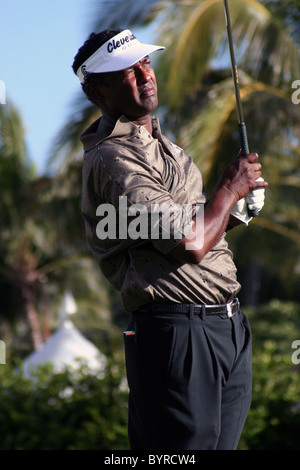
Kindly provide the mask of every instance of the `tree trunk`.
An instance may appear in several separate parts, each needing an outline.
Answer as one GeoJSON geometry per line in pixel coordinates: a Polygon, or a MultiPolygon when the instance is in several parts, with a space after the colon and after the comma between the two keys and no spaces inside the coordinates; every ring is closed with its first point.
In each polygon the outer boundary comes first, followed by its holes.
{"type": "Polygon", "coordinates": [[[35,350],[39,348],[43,345],[43,338],[41,333],[41,329],[40,325],[39,318],[35,305],[33,296],[31,292],[28,292],[28,289],[26,289],[25,300],[26,313],[28,322],[30,329],[32,338],[33,346],[35,350]]]}

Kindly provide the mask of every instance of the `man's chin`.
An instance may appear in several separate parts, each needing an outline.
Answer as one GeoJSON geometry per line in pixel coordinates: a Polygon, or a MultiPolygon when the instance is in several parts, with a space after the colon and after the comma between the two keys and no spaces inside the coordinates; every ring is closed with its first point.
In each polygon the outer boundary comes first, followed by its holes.
{"type": "Polygon", "coordinates": [[[158,105],[158,104],[157,100],[153,101],[148,99],[143,102],[136,111],[137,112],[128,112],[125,114],[129,119],[133,121],[141,118],[151,114],[155,111],[158,105]]]}
{"type": "Polygon", "coordinates": [[[142,105],[146,112],[150,114],[151,113],[157,108],[158,104],[158,100],[156,96],[150,96],[142,100],[142,105]]]}

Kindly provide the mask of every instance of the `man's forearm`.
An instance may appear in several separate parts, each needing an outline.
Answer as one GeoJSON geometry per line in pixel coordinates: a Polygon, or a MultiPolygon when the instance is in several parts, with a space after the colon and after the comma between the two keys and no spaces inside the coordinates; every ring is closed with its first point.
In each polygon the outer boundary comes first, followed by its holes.
{"type": "Polygon", "coordinates": [[[204,212],[204,218],[199,220],[195,217],[193,220],[193,226],[191,232],[174,248],[170,254],[182,262],[195,263],[199,264],[205,255],[212,249],[222,236],[226,230],[229,222],[231,208],[235,202],[235,199],[233,194],[225,188],[222,188],[217,190],[205,207],[204,212]]]}
{"type": "Polygon", "coordinates": [[[265,188],[269,185],[261,179],[261,165],[257,163],[258,155],[254,153],[244,156],[240,153],[236,160],[226,167],[213,196],[205,207],[204,214],[204,225],[201,220],[200,227],[196,218],[191,232],[175,248],[170,254],[182,262],[193,263],[199,264],[205,255],[214,247],[228,227],[232,207],[255,189],[265,188]]]}

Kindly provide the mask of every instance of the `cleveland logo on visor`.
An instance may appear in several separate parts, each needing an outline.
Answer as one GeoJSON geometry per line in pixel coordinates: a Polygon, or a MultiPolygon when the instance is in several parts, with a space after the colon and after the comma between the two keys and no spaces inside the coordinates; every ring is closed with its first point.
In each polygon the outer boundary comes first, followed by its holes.
{"type": "Polygon", "coordinates": [[[165,47],[140,43],[138,40],[130,30],[124,30],[106,42],[80,66],[76,74],[82,84],[90,73],[105,73],[123,70],[129,68],[144,57],[156,51],[165,49],[165,47]]]}
{"type": "Polygon", "coordinates": [[[81,72],[84,77],[87,77],[88,76],[88,72],[86,70],[86,65],[82,65],[81,68],[81,72]]]}
{"type": "Polygon", "coordinates": [[[132,44],[129,42],[132,41],[136,39],[136,38],[133,34],[129,35],[131,36],[127,35],[123,38],[120,38],[120,40],[115,41],[115,39],[111,40],[113,41],[108,42],[107,49],[108,53],[112,53],[115,50],[121,47],[124,49],[132,44]]]}

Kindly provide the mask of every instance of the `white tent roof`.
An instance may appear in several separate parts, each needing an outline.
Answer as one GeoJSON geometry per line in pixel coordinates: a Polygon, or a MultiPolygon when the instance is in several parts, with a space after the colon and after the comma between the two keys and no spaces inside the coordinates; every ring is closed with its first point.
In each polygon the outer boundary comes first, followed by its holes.
{"type": "Polygon", "coordinates": [[[98,373],[104,370],[106,362],[105,356],[97,349],[95,345],[85,338],[73,324],[70,320],[66,320],[63,324],[44,344],[41,348],[31,354],[23,363],[23,368],[25,376],[29,377],[31,371],[41,365],[49,363],[53,365],[54,372],[59,372],[67,368],[77,369],[80,365],[79,359],[82,359],[93,373],[98,373]]]}
{"type": "Polygon", "coordinates": [[[76,313],[77,309],[76,303],[71,293],[67,291],[64,296],[58,314],[59,327],[47,341],[43,345],[41,348],[35,351],[27,357],[23,363],[23,369],[25,376],[30,377],[32,371],[38,367],[49,363],[53,365],[54,372],[59,372],[69,368],[76,370],[80,365],[80,359],[92,372],[98,374],[104,370],[106,363],[106,358],[93,343],[86,339],[68,318],[72,314],[76,313]]]}

